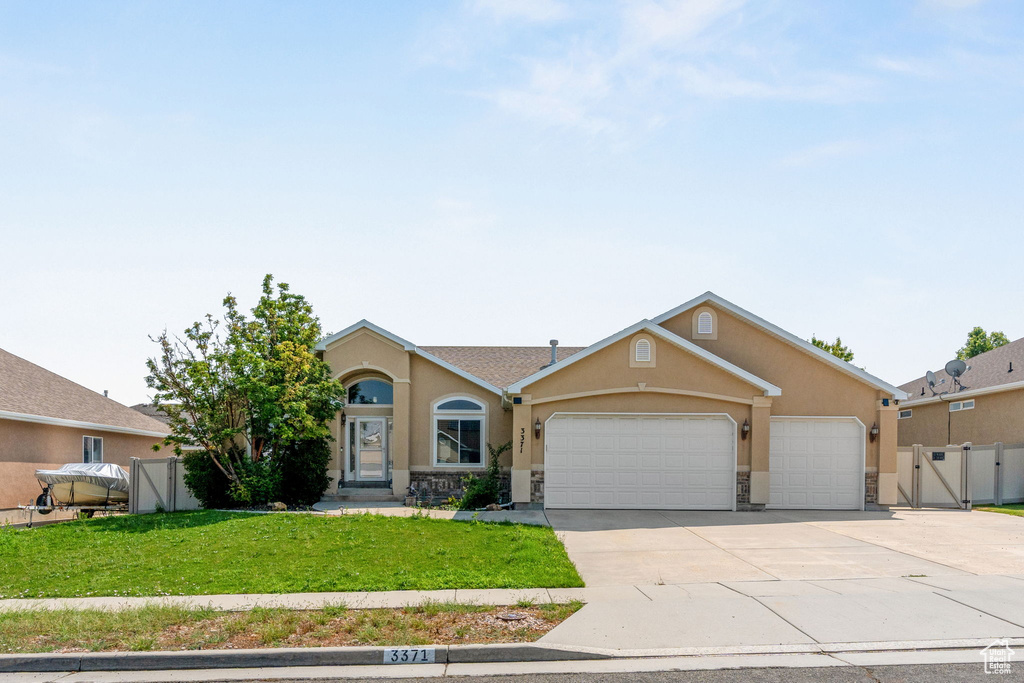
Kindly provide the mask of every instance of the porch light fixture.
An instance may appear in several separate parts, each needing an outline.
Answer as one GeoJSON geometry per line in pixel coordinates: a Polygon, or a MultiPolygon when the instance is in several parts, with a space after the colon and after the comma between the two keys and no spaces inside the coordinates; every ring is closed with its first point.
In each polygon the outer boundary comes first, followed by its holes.
{"type": "Polygon", "coordinates": [[[741,427],[741,439],[744,440],[748,437],[749,433],[750,433],[751,427],[749,423],[749,420],[745,419],[741,427]]]}
{"type": "Polygon", "coordinates": [[[871,442],[875,441],[879,434],[879,428],[876,421],[869,431],[869,437],[871,442]]]}
{"type": "Polygon", "coordinates": [[[537,418],[534,425],[534,430],[535,438],[539,439],[541,434],[542,425],[540,420],[537,418]]]}

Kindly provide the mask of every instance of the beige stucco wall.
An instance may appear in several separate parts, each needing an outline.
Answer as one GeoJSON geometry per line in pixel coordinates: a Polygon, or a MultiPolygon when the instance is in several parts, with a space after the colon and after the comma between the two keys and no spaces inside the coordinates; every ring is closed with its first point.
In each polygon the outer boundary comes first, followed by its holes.
{"type": "MultiPolygon", "coordinates": [[[[701,413],[727,413],[740,425],[746,419],[750,419],[753,397],[763,395],[762,390],[668,342],[645,334],[621,340],[524,388],[524,394],[528,395],[530,425],[538,418],[543,423],[555,412],[701,413]],[[656,364],[652,367],[637,367],[632,363],[633,345],[638,338],[650,339],[656,348],[656,364]],[[674,392],[692,392],[703,395],[688,395],[674,392]],[[604,392],[593,395],[581,395],[589,392],[604,392]]],[[[531,465],[543,465],[543,434],[536,440],[534,429],[527,431],[534,441],[531,456],[531,465]]],[[[750,443],[747,439],[738,444],[738,466],[750,466],[750,443]]]]}
{"type": "MultiPolygon", "coordinates": [[[[353,406],[345,410],[350,415],[393,415],[394,429],[391,439],[391,453],[395,493],[403,493],[408,483],[409,471],[433,469],[433,407],[440,399],[461,396],[473,398],[486,404],[486,440],[495,446],[511,439],[512,413],[502,408],[501,397],[431,361],[412,354],[393,342],[369,330],[360,330],[346,338],[332,343],[324,352],[324,359],[332,369],[332,375],[348,384],[356,380],[374,377],[391,381],[395,390],[394,406],[390,409],[365,406],[353,406]]],[[[330,476],[336,478],[331,488],[335,488],[343,470],[343,426],[340,420],[335,420],[331,430],[336,440],[330,476]]],[[[479,468],[441,467],[443,471],[479,471],[479,468]]],[[[503,466],[511,466],[511,455],[505,455],[503,466]]]]}
{"type": "Polygon", "coordinates": [[[28,422],[0,419],[0,509],[33,502],[41,490],[34,474],[36,469],[52,469],[71,462],[82,462],[83,436],[103,437],[103,461],[128,468],[130,457],[149,458],[154,456],[152,446],[161,442],[159,438],[41,424],[28,422]]]}
{"type": "Polygon", "coordinates": [[[911,446],[917,444],[932,446],[970,442],[975,444],[1010,443],[1024,443],[1024,389],[970,397],[975,402],[975,409],[949,413],[947,401],[912,406],[900,405],[904,409],[912,409],[913,417],[898,421],[898,442],[900,446],[911,446]]]}
{"type": "MultiPolygon", "coordinates": [[[[773,398],[771,414],[778,416],[855,416],[869,429],[877,421],[881,427],[882,422],[877,401],[890,396],[800,349],[773,336],[736,317],[724,309],[714,307],[717,314],[717,339],[693,338],[693,311],[686,311],[664,322],[662,326],[726,360],[781,388],[783,395],[773,398]]],[[[883,440],[867,444],[866,466],[873,469],[879,467],[879,447],[883,440]]],[[[890,455],[895,466],[895,452],[890,455]]]]}

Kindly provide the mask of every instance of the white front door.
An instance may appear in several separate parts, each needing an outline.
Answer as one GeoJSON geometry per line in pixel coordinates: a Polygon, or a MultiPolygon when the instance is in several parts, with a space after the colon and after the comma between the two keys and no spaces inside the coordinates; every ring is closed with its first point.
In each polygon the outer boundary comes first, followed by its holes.
{"type": "Polygon", "coordinates": [[[736,509],[736,430],[734,421],[723,415],[680,415],[578,414],[553,416],[548,420],[545,432],[545,506],[549,508],[629,509],[736,509]]]}
{"type": "Polygon", "coordinates": [[[354,449],[355,447],[354,472],[357,481],[385,481],[387,473],[387,418],[361,417],[353,421],[352,426],[355,430],[354,449]]]}
{"type": "Polygon", "coordinates": [[[773,417],[770,422],[770,447],[769,468],[770,490],[768,507],[778,509],[837,509],[858,510],[864,508],[865,432],[864,425],[855,418],[831,417],[827,418],[773,417]]]}

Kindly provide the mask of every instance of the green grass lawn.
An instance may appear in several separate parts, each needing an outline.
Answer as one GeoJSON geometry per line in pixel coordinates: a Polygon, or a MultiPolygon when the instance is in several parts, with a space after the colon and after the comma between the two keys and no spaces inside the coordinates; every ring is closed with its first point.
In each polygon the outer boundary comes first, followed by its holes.
{"type": "Polygon", "coordinates": [[[1024,504],[1018,504],[1006,504],[998,506],[977,506],[972,509],[988,512],[992,512],[1006,514],[1016,516],[1024,516],[1024,504]]]}
{"type": "Polygon", "coordinates": [[[550,527],[369,515],[328,517],[300,514],[257,514],[199,511],[106,518],[62,523],[31,529],[0,529],[0,598],[189,595],[194,594],[409,590],[475,588],[575,587],[584,585],[564,549],[550,527]]]}

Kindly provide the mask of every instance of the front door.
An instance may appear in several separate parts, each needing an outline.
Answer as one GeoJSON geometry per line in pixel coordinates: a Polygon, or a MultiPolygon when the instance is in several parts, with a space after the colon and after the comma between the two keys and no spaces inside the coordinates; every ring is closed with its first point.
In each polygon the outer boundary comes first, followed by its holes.
{"type": "Polygon", "coordinates": [[[356,431],[355,446],[355,477],[357,481],[368,481],[381,482],[386,480],[387,426],[387,418],[361,417],[355,419],[353,425],[356,431]]]}

